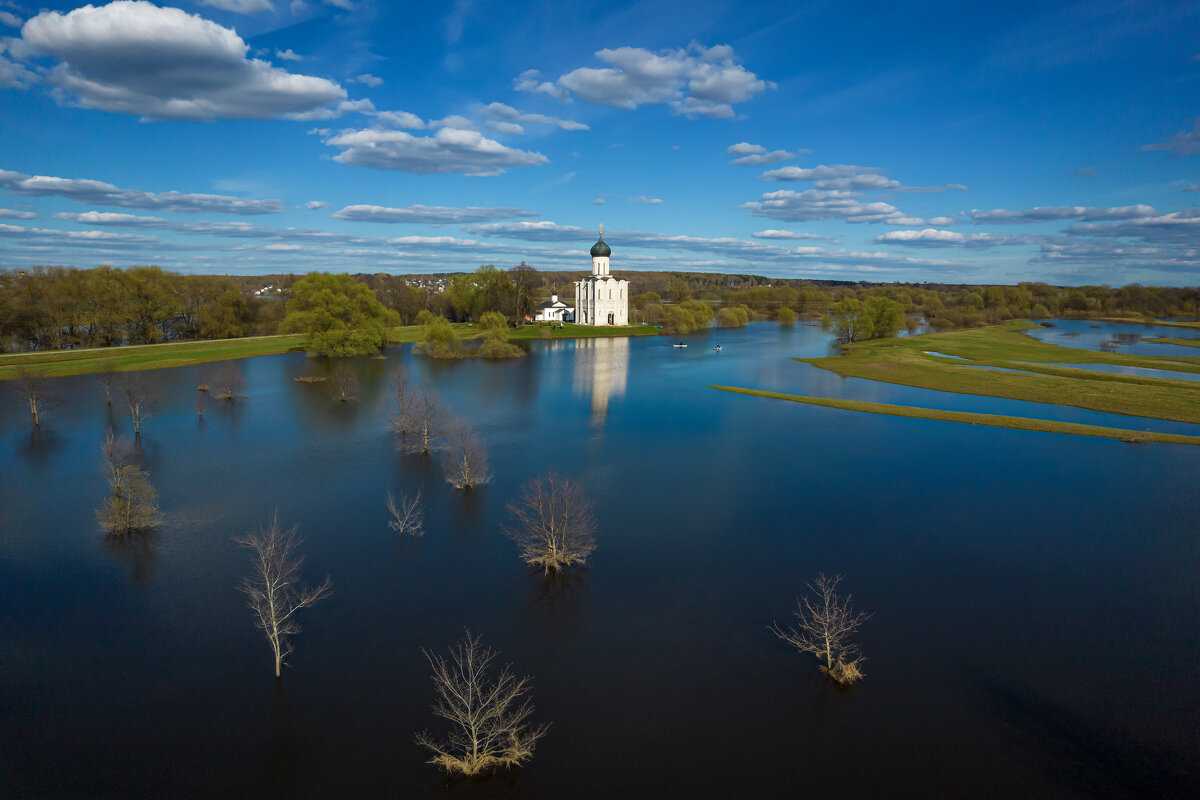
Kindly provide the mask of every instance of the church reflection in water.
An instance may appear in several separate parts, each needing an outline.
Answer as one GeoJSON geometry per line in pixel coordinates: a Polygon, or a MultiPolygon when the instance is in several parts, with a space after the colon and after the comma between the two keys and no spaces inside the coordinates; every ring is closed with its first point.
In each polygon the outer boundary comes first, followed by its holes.
{"type": "Polygon", "coordinates": [[[591,393],[591,419],[593,426],[602,424],[607,413],[610,398],[623,396],[625,392],[629,363],[630,343],[627,337],[609,338],[583,338],[575,340],[574,390],[577,395],[591,393]]]}

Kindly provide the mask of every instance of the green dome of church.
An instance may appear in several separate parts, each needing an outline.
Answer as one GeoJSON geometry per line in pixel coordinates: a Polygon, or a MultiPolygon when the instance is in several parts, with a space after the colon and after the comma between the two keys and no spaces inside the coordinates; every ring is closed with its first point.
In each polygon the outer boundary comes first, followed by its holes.
{"type": "Polygon", "coordinates": [[[608,257],[611,255],[611,251],[608,245],[602,240],[602,233],[598,240],[592,247],[589,254],[593,257],[608,257]]]}

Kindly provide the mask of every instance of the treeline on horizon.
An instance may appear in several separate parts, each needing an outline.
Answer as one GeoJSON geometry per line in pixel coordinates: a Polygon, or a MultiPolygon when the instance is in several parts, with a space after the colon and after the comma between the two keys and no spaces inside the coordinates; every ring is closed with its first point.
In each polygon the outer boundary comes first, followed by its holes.
{"type": "MultiPolygon", "coordinates": [[[[293,282],[304,276],[292,274],[246,276],[186,275],[154,267],[101,268],[34,267],[27,270],[0,270],[0,351],[7,352],[229,338],[278,333],[293,282]]],[[[751,319],[775,319],[785,307],[803,318],[820,319],[839,301],[883,296],[898,302],[909,320],[926,320],[936,330],[989,325],[1010,319],[1059,317],[1194,318],[1200,315],[1200,289],[1129,285],[1117,288],[1105,286],[1060,287],[1034,281],[1013,286],[912,283],[873,284],[823,280],[769,278],[756,275],[622,270],[621,275],[631,281],[630,322],[670,326],[672,308],[705,304],[712,311],[736,307],[751,319]]],[[[487,264],[470,274],[357,274],[352,277],[372,289],[382,304],[397,313],[402,324],[413,324],[423,309],[452,321],[477,321],[487,312],[500,312],[515,326],[530,321],[537,307],[554,293],[571,305],[580,271],[542,272],[523,263],[506,271],[487,264]]]]}

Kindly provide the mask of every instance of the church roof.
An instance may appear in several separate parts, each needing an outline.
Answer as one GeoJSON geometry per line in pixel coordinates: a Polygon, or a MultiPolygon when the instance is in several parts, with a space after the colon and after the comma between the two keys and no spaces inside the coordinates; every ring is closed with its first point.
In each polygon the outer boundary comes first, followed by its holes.
{"type": "Polygon", "coordinates": [[[592,247],[590,253],[592,257],[607,257],[611,255],[611,250],[608,245],[604,242],[601,234],[596,243],[592,247]]]}
{"type": "Polygon", "coordinates": [[[538,307],[542,308],[565,307],[567,308],[571,307],[570,304],[565,303],[562,299],[557,301],[545,301],[538,307]]]}

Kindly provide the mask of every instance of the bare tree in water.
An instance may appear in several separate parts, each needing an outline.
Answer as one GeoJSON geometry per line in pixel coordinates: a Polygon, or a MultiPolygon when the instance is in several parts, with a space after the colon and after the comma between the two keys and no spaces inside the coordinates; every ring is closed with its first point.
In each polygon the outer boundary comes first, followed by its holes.
{"type": "Polygon", "coordinates": [[[452,647],[448,658],[422,649],[433,671],[432,677],[437,695],[433,708],[434,714],[448,722],[450,730],[446,739],[436,740],[427,732],[418,733],[415,740],[435,754],[429,763],[437,764],[448,772],[472,776],[500,767],[519,766],[532,757],[537,742],[548,730],[548,725],[530,727],[529,718],[534,710],[529,697],[530,677],[517,678],[507,664],[493,676],[493,662],[499,653],[482,645],[479,638],[466,631],[466,638],[452,647]]]}
{"type": "Polygon", "coordinates": [[[455,417],[446,425],[445,446],[441,454],[441,462],[446,481],[458,489],[466,489],[489,483],[493,477],[488,467],[488,452],[477,433],[469,426],[455,417]]]}
{"type": "Polygon", "coordinates": [[[358,392],[358,380],[349,364],[342,360],[334,367],[329,379],[329,384],[333,394],[333,398],[342,402],[346,402],[357,398],[358,392]]]}
{"type": "Polygon", "coordinates": [[[806,597],[798,601],[794,615],[797,619],[797,626],[784,630],[774,624],[770,627],[776,635],[803,653],[811,653],[824,662],[819,668],[841,685],[847,686],[864,677],[859,666],[862,660],[858,647],[853,638],[861,624],[871,617],[871,613],[854,613],[850,594],[842,598],[836,590],[843,576],[829,577],[821,573],[809,587],[814,597],[806,597]]]}
{"type": "Polygon", "coordinates": [[[51,389],[50,379],[25,367],[17,367],[15,385],[20,400],[28,405],[34,426],[39,428],[43,417],[50,407],[56,404],[56,399],[51,389]]]}
{"type": "Polygon", "coordinates": [[[406,492],[402,494],[398,505],[392,493],[388,491],[387,506],[392,518],[387,524],[390,528],[402,536],[420,537],[424,535],[423,523],[424,519],[424,509],[422,503],[422,494],[419,488],[416,495],[411,500],[406,492]]]}
{"type": "Polygon", "coordinates": [[[104,366],[98,374],[97,379],[104,393],[106,404],[112,406],[112,397],[114,389],[117,388],[119,381],[119,374],[112,362],[106,362],[104,366]]]}
{"type": "Polygon", "coordinates": [[[245,396],[246,388],[246,379],[241,365],[234,362],[226,362],[214,371],[210,382],[213,394],[217,399],[232,402],[245,396]]]}
{"type": "Polygon", "coordinates": [[[446,415],[439,398],[431,387],[423,386],[412,391],[407,413],[408,429],[404,442],[405,451],[427,454],[438,449],[443,432],[446,415]]]}
{"type": "Polygon", "coordinates": [[[302,630],[294,618],[297,611],[315,603],[332,592],[331,580],[327,576],[323,583],[314,588],[298,586],[298,574],[304,558],[295,552],[300,542],[295,535],[296,527],[283,531],[276,516],[267,527],[233,540],[251,550],[254,573],[243,581],[241,588],[248,598],[248,605],[254,613],[257,625],[264,633],[274,654],[275,676],[279,680],[286,657],[294,651],[290,639],[302,630]]]}
{"type": "Polygon", "coordinates": [[[140,438],[140,427],[147,420],[153,418],[157,404],[157,400],[154,381],[144,372],[131,372],[124,375],[121,381],[122,390],[127,402],[128,415],[133,425],[135,438],[140,438]]]}
{"type": "Polygon", "coordinates": [[[553,474],[540,476],[525,484],[517,502],[508,505],[512,518],[512,524],[505,527],[505,533],[519,545],[523,560],[529,565],[542,567],[546,574],[563,571],[576,564],[584,564],[588,556],[595,548],[594,536],[596,527],[592,503],[575,481],[553,474]]]}
{"type": "Polygon", "coordinates": [[[410,408],[413,398],[413,389],[410,384],[406,371],[401,367],[397,367],[393,375],[392,394],[388,416],[390,425],[394,432],[405,437],[409,431],[410,417],[410,408]]]}

